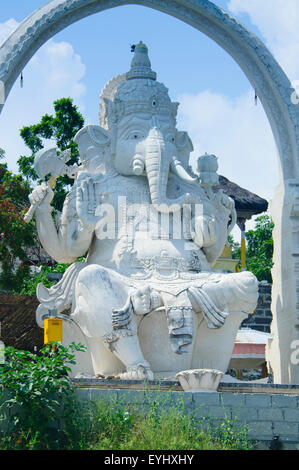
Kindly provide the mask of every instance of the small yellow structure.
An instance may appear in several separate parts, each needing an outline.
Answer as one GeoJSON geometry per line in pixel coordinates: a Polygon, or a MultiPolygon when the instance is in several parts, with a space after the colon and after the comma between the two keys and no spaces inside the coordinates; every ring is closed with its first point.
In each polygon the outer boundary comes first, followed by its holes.
{"type": "Polygon", "coordinates": [[[213,270],[217,271],[226,272],[235,272],[237,271],[237,267],[239,260],[235,259],[232,258],[232,249],[229,245],[225,245],[224,249],[221,255],[218,259],[213,267],[213,270]]]}
{"type": "Polygon", "coordinates": [[[63,330],[62,325],[63,319],[52,316],[44,319],[44,344],[48,344],[51,342],[58,342],[62,343],[63,330]]]}

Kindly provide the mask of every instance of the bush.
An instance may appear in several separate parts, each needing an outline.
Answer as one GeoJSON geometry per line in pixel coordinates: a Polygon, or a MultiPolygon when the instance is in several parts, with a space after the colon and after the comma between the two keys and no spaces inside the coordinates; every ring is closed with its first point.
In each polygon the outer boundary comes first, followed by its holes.
{"type": "MultiPolygon", "coordinates": [[[[76,448],[96,450],[240,450],[249,450],[253,448],[249,439],[246,426],[239,424],[237,419],[225,419],[221,425],[214,425],[212,419],[199,419],[186,413],[183,401],[177,404],[170,404],[170,395],[166,393],[164,401],[156,400],[149,394],[146,404],[141,407],[133,403],[129,404],[112,396],[109,401],[104,399],[96,402],[84,405],[80,410],[81,420],[79,424],[75,414],[73,424],[68,423],[68,427],[76,437],[76,448]]],[[[75,442],[70,437],[69,442],[75,442]]]]}
{"type": "Polygon", "coordinates": [[[52,449],[59,448],[64,439],[63,420],[68,408],[74,400],[73,390],[67,374],[70,370],[70,365],[75,364],[73,351],[84,351],[83,346],[72,343],[68,348],[53,344],[45,346],[38,355],[25,351],[17,350],[12,347],[5,347],[5,362],[0,367],[0,399],[2,414],[2,419],[8,423],[8,432],[2,431],[0,442],[1,448],[38,449],[52,449]]]}

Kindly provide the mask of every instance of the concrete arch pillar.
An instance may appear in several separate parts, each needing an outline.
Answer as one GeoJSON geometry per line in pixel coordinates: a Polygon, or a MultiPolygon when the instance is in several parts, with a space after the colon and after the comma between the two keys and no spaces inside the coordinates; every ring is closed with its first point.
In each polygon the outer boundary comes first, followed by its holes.
{"type": "Polygon", "coordinates": [[[281,175],[281,182],[271,206],[271,213],[275,223],[274,238],[275,249],[274,258],[272,304],[273,320],[272,329],[275,337],[269,350],[269,355],[276,382],[299,383],[299,367],[292,363],[292,341],[299,339],[299,305],[296,300],[297,276],[299,293],[299,114],[299,107],[292,98],[294,91],[288,78],[263,43],[233,18],[208,0],[51,0],[28,16],[0,47],[0,112],[17,77],[36,51],[49,39],[57,33],[78,20],[101,11],[123,5],[143,5],[169,14],[199,30],[214,40],[234,58],[256,90],[269,120],[278,150],[281,175]]]}

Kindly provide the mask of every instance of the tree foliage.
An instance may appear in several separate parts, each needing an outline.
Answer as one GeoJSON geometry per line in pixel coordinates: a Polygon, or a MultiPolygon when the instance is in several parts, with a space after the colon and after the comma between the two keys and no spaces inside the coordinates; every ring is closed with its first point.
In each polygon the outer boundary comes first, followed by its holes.
{"type": "Polygon", "coordinates": [[[256,222],[255,229],[251,230],[246,233],[247,247],[247,268],[254,273],[259,280],[266,280],[272,284],[271,270],[273,266],[273,239],[272,234],[274,226],[268,215],[257,217],[256,222]]]}
{"type": "Polygon", "coordinates": [[[1,261],[0,282],[0,287],[5,289],[18,288],[22,283],[23,277],[29,274],[28,258],[25,249],[35,244],[36,240],[35,228],[33,223],[26,224],[23,219],[23,215],[28,208],[28,196],[31,188],[21,175],[15,175],[7,170],[7,165],[4,163],[0,165],[0,257],[1,261]]]}
{"type": "MultiPolygon", "coordinates": [[[[273,239],[272,234],[274,226],[268,215],[263,215],[255,219],[255,228],[246,232],[245,234],[247,243],[246,254],[246,266],[247,270],[253,272],[259,281],[266,280],[270,283],[272,282],[271,270],[273,266],[272,256],[273,258],[273,239]]],[[[240,249],[240,245],[234,241],[231,236],[229,242],[233,250],[233,258],[240,259],[241,254],[240,249]]]]}
{"type": "MultiPolygon", "coordinates": [[[[84,123],[83,117],[74,104],[71,98],[62,98],[54,102],[54,115],[45,114],[37,124],[23,127],[20,132],[26,146],[30,149],[32,153],[29,157],[21,156],[18,161],[19,169],[22,174],[30,181],[38,180],[38,176],[35,171],[33,166],[35,154],[43,148],[46,140],[53,140],[53,145],[58,148],[58,153],[68,148],[71,148],[71,157],[68,163],[70,165],[78,163],[79,155],[77,146],[72,139],[79,130],[83,127],[84,123]]],[[[56,184],[54,198],[52,204],[56,210],[61,210],[68,186],[73,184],[73,180],[65,175],[58,178],[56,184]]]]}

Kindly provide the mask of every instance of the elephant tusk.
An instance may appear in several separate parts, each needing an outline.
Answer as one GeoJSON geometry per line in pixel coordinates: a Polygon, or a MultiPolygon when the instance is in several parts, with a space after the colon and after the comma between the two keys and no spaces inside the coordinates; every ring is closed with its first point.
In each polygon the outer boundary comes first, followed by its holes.
{"type": "Polygon", "coordinates": [[[183,180],[188,183],[193,184],[198,181],[197,177],[192,177],[185,169],[182,164],[176,157],[172,157],[171,166],[173,173],[183,180]]]}
{"type": "Polygon", "coordinates": [[[132,163],[133,173],[138,176],[142,175],[145,169],[145,165],[143,160],[141,156],[139,155],[135,155],[135,156],[132,163]]]}

